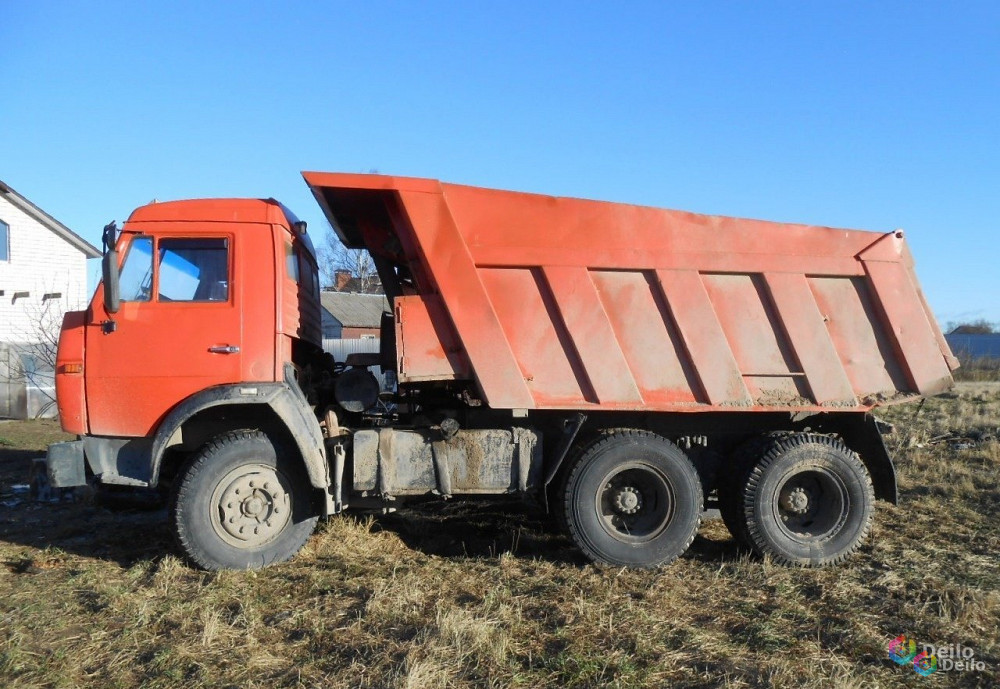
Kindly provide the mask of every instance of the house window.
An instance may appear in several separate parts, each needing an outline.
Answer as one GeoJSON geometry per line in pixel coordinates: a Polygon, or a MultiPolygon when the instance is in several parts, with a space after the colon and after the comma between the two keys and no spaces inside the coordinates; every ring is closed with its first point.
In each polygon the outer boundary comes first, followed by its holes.
{"type": "Polygon", "coordinates": [[[0,261],[9,261],[9,225],[1,220],[0,221],[0,261]]]}

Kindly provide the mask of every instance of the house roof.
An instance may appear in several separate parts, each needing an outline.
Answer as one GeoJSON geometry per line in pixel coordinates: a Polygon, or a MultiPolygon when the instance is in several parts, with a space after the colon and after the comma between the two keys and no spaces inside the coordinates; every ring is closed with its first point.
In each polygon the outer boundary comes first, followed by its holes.
{"type": "Polygon", "coordinates": [[[39,208],[0,179],[0,195],[20,210],[37,221],[41,224],[79,250],[89,258],[96,258],[101,256],[101,252],[95,247],[57,220],[39,208]]]}
{"type": "Polygon", "coordinates": [[[379,328],[381,324],[381,313],[389,311],[389,306],[385,296],[380,294],[375,295],[356,293],[323,291],[321,295],[321,302],[324,309],[345,327],[370,328],[379,328]]]}

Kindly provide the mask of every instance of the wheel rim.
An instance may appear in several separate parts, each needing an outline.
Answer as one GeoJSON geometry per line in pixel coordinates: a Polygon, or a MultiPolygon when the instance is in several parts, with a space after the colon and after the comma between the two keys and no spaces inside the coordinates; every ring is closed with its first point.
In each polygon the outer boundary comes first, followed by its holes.
{"type": "Polygon", "coordinates": [[[281,472],[272,467],[261,464],[239,466],[226,474],[216,487],[211,502],[213,513],[211,521],[216,534],[227,543],[237,548],[248,549],[259,547],[274,539],[282,532],[291,519],[291,498],[289,481],[281,472]]]}
{"type": "Polygon", "coordinates": [[[837,534],[846,522],[850,505],[847,487],[843,480],[834,473],[822,467],[813,467],[791,474],[785,477],[776,491],[773,507],[776,522],[787,536],[799,541],[813,542],[827,539],[837,534]]]}
{"type": "Polygon", "coordinates": [[[654,539],[664,531],[673,517],[675,502],[674,489],[668,478],[656,468],[644,463],[632,462],[620,466],[605,476],[601,483],[601,489],[596,497],[596,508],[602,528],[611,536],[619,541],[631,543],[643,543],[654,539]]]}

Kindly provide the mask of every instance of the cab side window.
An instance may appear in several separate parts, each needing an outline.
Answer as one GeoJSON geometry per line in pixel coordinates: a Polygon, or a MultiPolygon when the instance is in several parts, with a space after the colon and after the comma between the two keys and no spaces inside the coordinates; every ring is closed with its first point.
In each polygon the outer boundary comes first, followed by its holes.
{"type": "Polygon", "coordinates": [[[299,265],[295,249],[290,242],[286,242],[285,246],[286,258],[286,269],[288,277],[297,283],[300,281],[299,265]]]}
{"type": "Polygon", "coordinates": [[[151,300],[153,268],[153,241],[151,237],[139,236],[132,239],[120,272],[119,282],[120,290],[120,298],[122,302],[143,302],[151,300]]]}
{"type": "Polygon", "coordinates": [[[288,277],[304,288],[306,292],[318,298],[320,293],[320,287],[317,267],[309,255],[301,246],[286,242],[285,246],[286,258],[286,269],[288,277]]]}
{"type": "Polygon", "coordinates": [[[318,270],[314,264],[305,252],[300,250],[299,255],[299,264],[300,284],[304,286],[307,292],[318,298],[320,294],[320,290],[318,274],[318,270]]]}
{"type": "Polygon", "coordinates": [[[158,302],[174,301],[225,302],[229,299],[228,239],[161,239],[158,244],[158,302]]]}

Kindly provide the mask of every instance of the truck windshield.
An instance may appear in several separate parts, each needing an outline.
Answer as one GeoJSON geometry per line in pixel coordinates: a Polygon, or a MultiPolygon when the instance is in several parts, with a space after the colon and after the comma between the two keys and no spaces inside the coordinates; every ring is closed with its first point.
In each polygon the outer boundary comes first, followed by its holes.
{"type": "Polygon", "coordinates": [[[153,266],[152,258],[153,250],[153,241],[151,237],[140,236],[134,238],[130,243],[120,275],[120,296],[122,302],[136,302],[149,301],[151,297],[153,266]]]}

